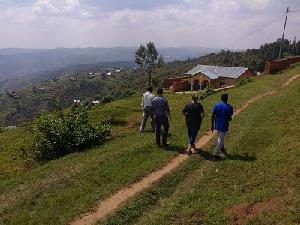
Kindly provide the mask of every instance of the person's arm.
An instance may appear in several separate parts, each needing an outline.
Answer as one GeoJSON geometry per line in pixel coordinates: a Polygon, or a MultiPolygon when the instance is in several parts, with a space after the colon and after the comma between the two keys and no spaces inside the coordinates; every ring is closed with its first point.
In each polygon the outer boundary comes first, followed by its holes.
{"type": "Polygon", "coordinates": [[[205,112],[203,111],[201,114],[201,119],[203,120],[205,116],[205,112]]]}
{"type": "Polygon", "coordinates": [[[214,129],[214,123],[216,115],[215,112],[213,112],[211,120],[211,130],[213,133],[214,129]]]}
{"type": "Polygon", "coordinates": [[[216,109],[215,108],[217,107],[214,107],[211,120],[211,129],[212,133],[214,130],[214,124],[216,116],[216,109]]]}
{"type": "Polygon", "coordinates": [[[170,110],[169,105],[167,99],[166,101],[166,105],[165,106],[166,108],[165,109],[167,114],[169,118],[170,121],[171,119],[170,110]]]}
{"type": "Polygon", "coordinates": [[[186,105],[182,111],[182,112],[186,117],[187,107],[186,105]]]}
{"type": "Polygon", "coordinates": [[[233,112],[233,108],[234,107],[230,106],[230,111],[228,121],[231,121],[232,120],[233,112]]]}
{"type": "Polygon", "coordinates": [[[141,107],[144,108],[144,96],[142,96],[141,107]]]}
{"type": "Polygon", "coordinates": [[[202,121],[205,116],[205,112],[203,107],[200,103],[201,108],[201,112],[200,115],[202,121]]]}

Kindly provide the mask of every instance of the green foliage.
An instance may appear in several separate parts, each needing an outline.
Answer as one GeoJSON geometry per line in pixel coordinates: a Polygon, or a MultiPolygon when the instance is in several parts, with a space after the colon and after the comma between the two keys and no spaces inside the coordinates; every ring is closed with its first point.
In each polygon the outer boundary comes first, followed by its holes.
{"type": "Polygon", "coordinates": [[[92,125],[88,120],[88,110],[84,107],[80,107],[78,108],[72,108],[71,110],[61,111],[51,114],[44,114],[37,120],[36,125],[34,150],[37,159],[41,161],[45,161],[58,158],[73,152],[77,151],[96,145],[103,143],[108,135],[110,134],[110,125],[92,125]]]}
{"type": "Polygon", "coordinates": [[[92,105],[92,100],[90,98],[86,98],[82,103],[82,106],[87,108],[90,109],[92,108],[93,104],[92,105]]]}
{"type": "MultiPolygon", "coordinates": [[[[273,59],[277,59],[279,54],[280,45],[281,39],[277,39],[275,42],[262,44],[259,49],[247,49],[246,51],[232,52],[228,50],[227,51],[223,50],[218,53],[213,53],[199,58],[199,63],[204,64],[216,65],[221,66],[242,66],[247,67],[253,70],[262,72],[264,69],[266,60],[273,59]]],[[[300,52],[297,48],[297,45],[300,46],[300,41],[296,44],[295,42],[291,43],[286,38],[282,43],[282,53],[284,57],[295,55],[299,54],[300,52]]]]}
{"type": "Polygon", "coordinates": [[[244,78],[239,80],[236,84],[236,86],[242,86],[254,81],[254,79],[250,77],[246,77],[244,78]]]}
{"type": "Polygon", "coordinates": [[[204,90],[204,93],[201,95],[200,99],[203,99],[211,95],[215,92],[213,88],[209,83],[204,90]]]}
{"type": "MultiPolygon", "coordinates": [[[[139,48],[136,50],[135,55],[135,61],[138,66],[147,73],[148,77],[148,85],[151,86],[152,82],[152,74],[155,64],[157,64],[158,54],[154,43],[153,42],[149,42],[145,46],[141,44],[139,48]]],[[[162,63],[162,61],[161,56],[159,62],[162,63]]]]}

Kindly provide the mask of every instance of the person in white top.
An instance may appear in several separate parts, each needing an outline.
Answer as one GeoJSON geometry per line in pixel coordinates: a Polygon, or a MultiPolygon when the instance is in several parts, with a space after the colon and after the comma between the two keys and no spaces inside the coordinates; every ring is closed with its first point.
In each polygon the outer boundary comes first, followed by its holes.
{"type": "Polygon", "coordinates": [[[155,129],[154,118],[154,114],[152,104],[152,100],[153,100],[155,96],[152,94],[153,90],[152,87],[148,87],[147,90],[147,92],[143,94],[142,99],[141,105],[143,110],[143,116],[140,127],[140,132],[143,132],[146,125],[146,123],[149,117],[151,118],[151,123],[152,131],[156,130],[155,129]]]}

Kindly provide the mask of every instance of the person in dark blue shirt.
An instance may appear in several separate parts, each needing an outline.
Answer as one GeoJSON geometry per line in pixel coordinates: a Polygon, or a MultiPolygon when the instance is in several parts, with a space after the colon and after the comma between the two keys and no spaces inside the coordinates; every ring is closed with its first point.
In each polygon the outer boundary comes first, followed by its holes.
{"type": "Polygon", "coordinates": [[[215,149],[215,160],[220,160],[221,158],[220,153],[222,152],[226,155],[228,154],[227,153],[224,147],[224,139],[229,128],[229,123],[232,119],[233,112],[233,108],[230,104],[226,103],[228,102],[228,94],[225,93],[221,95],[221,102],[218,103],[214,106],[213,111],[211,123],[211,127],[212,133],[215,129],[217,132],[217,143],[215,149]]]}
{"type": "Polygon", "coordinates": [[[198,98],[197,94],[192,94],[192,101],[185,105],[183,111],[182,111],[186,118],[186,125],[188,129],[189,144],[188,149],[188,153],[189,155],[193,153],[192,151],[195,150],[195,140],[197,136],[198,131],[200,130],[201,124],[205,114],[204,111],[203,106],[199,103],[197,102],[198,98]]]}
{"type": "Polygon", "coordinates": [[[159,147],[166,147],[168,146],[167,139],[169,128],[169,119],[171,120],[170,114],[170,110],[168,102],[166,98],[162,96],[163,94],[163,90],[164,89],[160,88],[157,91],[157,96],[152,101],[152,105],[154,112],[155,129],[156,137],[156,142],[159,147]],[[162,142],[160,136],[160,135],[161,127],[162,125],[164,129],[163,133],[162,142]]]}

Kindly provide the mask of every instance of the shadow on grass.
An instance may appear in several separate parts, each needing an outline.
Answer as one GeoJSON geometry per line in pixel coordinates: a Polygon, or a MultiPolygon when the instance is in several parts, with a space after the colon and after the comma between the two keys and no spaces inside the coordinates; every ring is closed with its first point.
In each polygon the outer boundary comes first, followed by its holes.
{"type": "MultiPolygon", "coordinates": [[[[246,152],[244,155],[234,154],[226,154],[225,157],[223,157],[221,161],[230,160],[237,160],[241,161],[252,162],[257,160],[257,157],[255,156],[249,156],[246,152]]],[[[210,161],[214,161],[214,155],[212,153],[205,151],[202,149],[197,149],[197,151],[198,155],[206,160],[210,161]]]]}
{"type": "Polygon", "coordinates": [[[185,148],[183,146],[173,145],[172,144],[166,147],[163,147],[164,150],[169,151],[178,152],[180,154],[184,154],[185,152],[185,148]]]}

